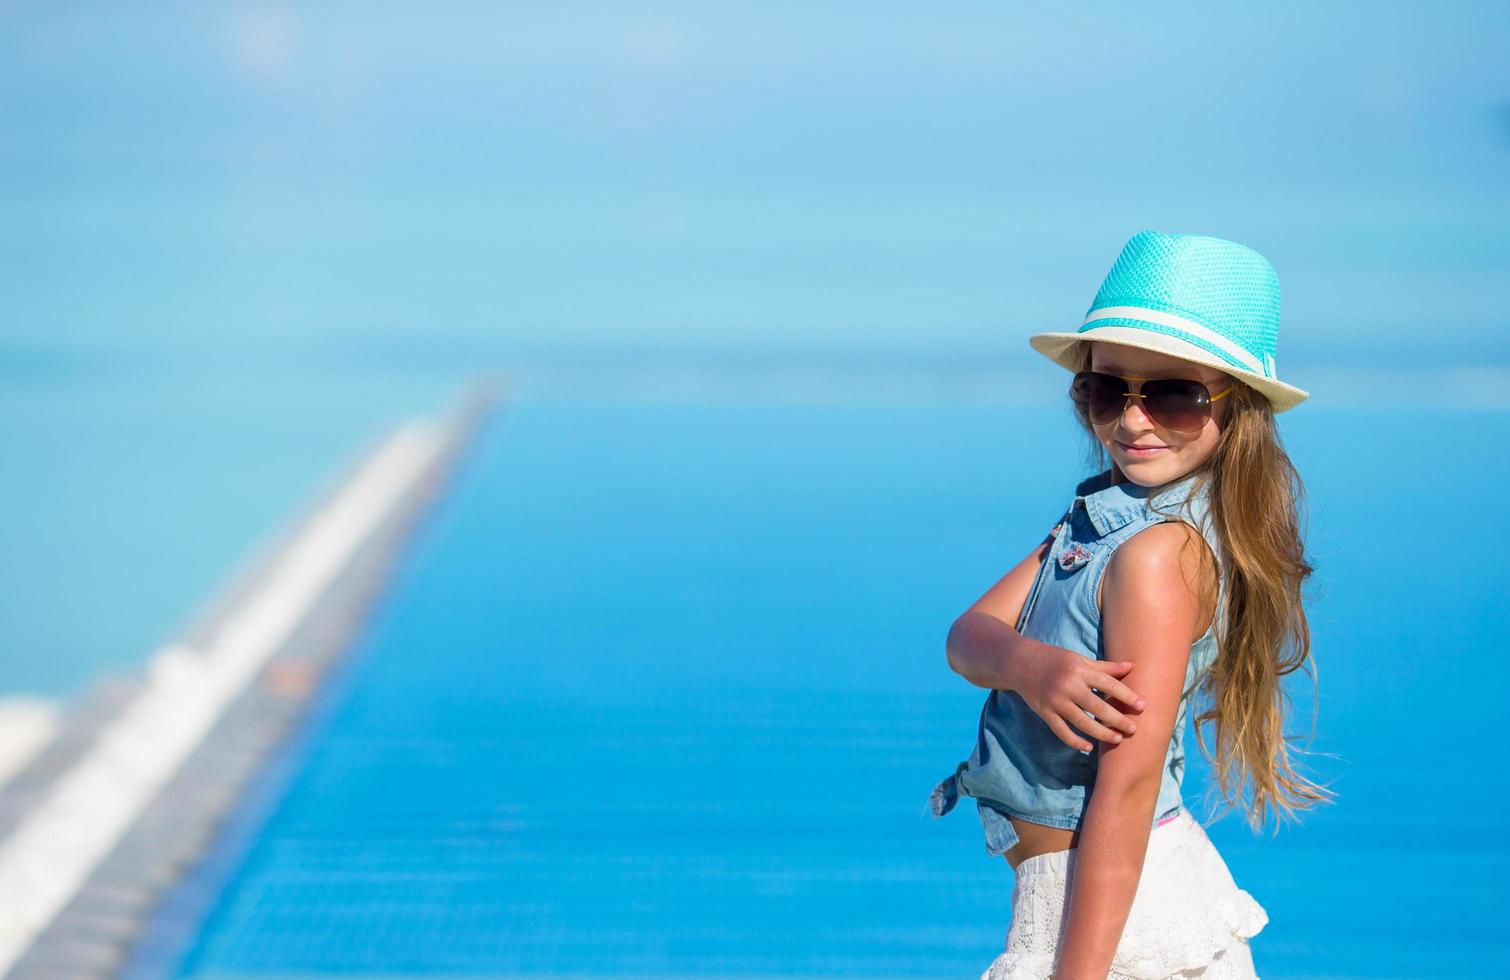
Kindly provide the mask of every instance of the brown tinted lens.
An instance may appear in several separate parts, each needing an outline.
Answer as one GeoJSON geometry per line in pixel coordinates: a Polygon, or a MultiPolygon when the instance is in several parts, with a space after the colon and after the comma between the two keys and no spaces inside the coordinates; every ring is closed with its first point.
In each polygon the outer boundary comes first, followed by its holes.
{"type": "Polygon", "coordinates": [[[1183,432],[1196,432],[1204,427],[1211,414],[1211,401],[1209,391],[1201,382],[1182,379],[1159,379],[1142,382],[1141,393],[1145,396],[1144,405],[1153,420],[1168,429],[1183,432]]]}
{"type": "Polygon", "coordinates": [[[1113,420],[1121,413],[1125,404],[1129,384],[1121,378],[1100,372],[1085,371],[1077,373],[1072,383],[1071,392],[1073,397],[1086,407],[1088,415],[1094,424],[1101,425],[1113,420]]]}

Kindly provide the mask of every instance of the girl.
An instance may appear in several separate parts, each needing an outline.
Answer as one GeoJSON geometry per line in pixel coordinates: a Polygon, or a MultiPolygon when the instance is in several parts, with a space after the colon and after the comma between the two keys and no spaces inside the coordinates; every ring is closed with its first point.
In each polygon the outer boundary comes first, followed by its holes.
{"type": "Polygon", "coordinates": [[[1212,703],[1195,721],[1202,752],[1212,759],[1199,723],[1215,721],[1217,775],[1228,809],[1251,778],[1250,823],[1261,824],[1268,806],[1292,812],[1328,800],[1330,792],[1293,771],[1283,730],[1281,677],[1305,666],[1311,653],[1300,588],[1310,574],[1297,521],[1298,477],[1280,443],[1273,416],[1301,404],[1309,393],[1278,380],[1274,361],[1280,305],[1277,275],[1260,253],[1225,239],[1147,231],[1127,242],[1077,332],[1034,334],[1029,344],[1075,374],[1069,388],[1077,416],[1105,470],[1079,483],[1069,508],[1042,543],[954,622],[947,644],[950,667],[989,691],[974,751],[929,796],[934,816],[949,813],[962,794],[975,797],[989,853],[1003,855],[1016,873],[1006,945],[982,979],[1256,977],[1249,942],[1269,920],[1264,908],[1240,887],[1181,796],[1187,707],[1198,688],[1212,703]]]}

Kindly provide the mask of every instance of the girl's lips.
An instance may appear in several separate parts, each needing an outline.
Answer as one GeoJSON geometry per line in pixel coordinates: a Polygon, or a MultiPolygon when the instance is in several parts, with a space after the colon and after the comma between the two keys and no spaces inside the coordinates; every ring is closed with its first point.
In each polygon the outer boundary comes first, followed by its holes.
{"type": "Polygon", "coordinates": [[[1116,439],[1117,444],[1122,450],[1130,455],[1138,457],[1150,457],[1169,448],[1162,446],[1143,448],[1131,446],[1116,439]]]}

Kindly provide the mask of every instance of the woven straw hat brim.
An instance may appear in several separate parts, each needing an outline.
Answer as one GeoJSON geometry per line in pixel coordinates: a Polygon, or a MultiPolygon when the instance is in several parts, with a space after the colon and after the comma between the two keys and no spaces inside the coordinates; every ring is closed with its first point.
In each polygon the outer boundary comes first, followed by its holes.
{"type": "Polygon", "coordinates": [[[1028,337],[1030,346],[1067,370],[1074,371],[1078,368],[1079,342],[1092,340],[1162,353],[1217,369],[1240,379],[1266,396],[1276,415],[1303,403],[1310,396],[1307,391],[1235,365],[1203,348],[1170,335],[1132,327],[1104,326],[1095,329],[1094,334],[1071,332],[1043,332],[1028,337]]]}

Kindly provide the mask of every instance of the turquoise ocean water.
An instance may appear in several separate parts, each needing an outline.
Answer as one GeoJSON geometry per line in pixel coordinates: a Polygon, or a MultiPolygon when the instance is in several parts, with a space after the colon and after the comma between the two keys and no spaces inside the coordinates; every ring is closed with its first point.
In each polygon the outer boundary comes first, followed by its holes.
{"type": "MultiPolygon", "coordinates": [[[[1067,411],[918,403],[764,405],[541,400],[519,404],[493,421],[450,495],[427,523],[397,583],[254,821],[250,839],[227,860],[223,893],[176,970],[182,976],[391,971],[517,974],[962,976],[981,969],[999,949],[1010,914],[1011,870],[986,854],[972,807],[935,822],[920,813],[930,787],[969,751],[983,693],[947,670],[942,639],[953,617],[1037,540],[1081,473],[1067,411]]],[[[1501,413],[1319,410],[1290,413],[1284,435],[1310,491],[1311,623],[1321,699],[1299,678],[1290,725],[1306,772],[1339,793],[1339,803],[1255,835],[1234,813],[1208,830],[1237,878],[1272,915],[1254,946],[1261,976],[1492,976],[1508,950],[1497,911],[1505,897],[1507,799],[1487,760],[1502,715],[1473,707],[1506,617],[1507,573],[1465,543],[1452,516],[1482,514],[1485,489],[1509,477],[1504,459],[1481,457],[1482,439],[1510,419],[1501,413]],[[1444,482],[1429,467],[1399,468],[1398,444],[1431,445],[1436,468],[1474,477],[1444,482]]],[[[1193,747],[1186,802],[1202,817],[1208,771],[1193,747]]]]}

